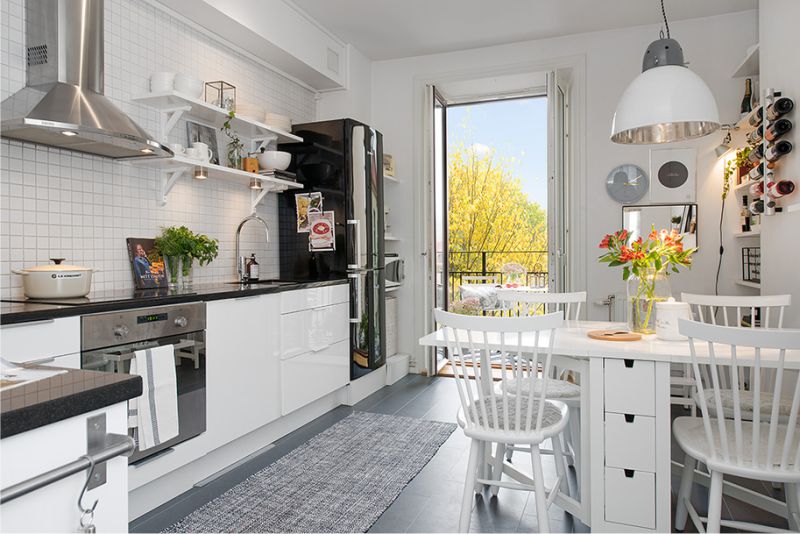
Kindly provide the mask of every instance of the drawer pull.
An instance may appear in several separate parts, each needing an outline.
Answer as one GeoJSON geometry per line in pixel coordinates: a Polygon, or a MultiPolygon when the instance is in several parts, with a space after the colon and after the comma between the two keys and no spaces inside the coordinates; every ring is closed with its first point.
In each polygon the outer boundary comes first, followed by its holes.
{"type": "Polygon", "coordinates": [[[624,414],[624,416],[626,423],[632,423],[634,422],[635,414],[624,414]]]}
{"type": "Polygon", "coordinates": [[[624,364],[626,368],[633,368],[634,364],[634,360],[632,359],[624,359],[624,364]]]}
{"type": "Polygon", "coordinates": [[[635,470],[631,469],[625,469],[623,470],[626,478],[634,478],[634,476],[635,470]]]}

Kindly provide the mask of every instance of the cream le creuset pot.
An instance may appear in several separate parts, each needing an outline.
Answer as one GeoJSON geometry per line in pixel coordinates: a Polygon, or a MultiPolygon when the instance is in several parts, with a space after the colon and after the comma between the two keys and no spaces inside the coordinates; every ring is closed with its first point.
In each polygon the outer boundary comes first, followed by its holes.
{"type": "Polygon", "coordinates": [[[93,273],[99,270],[95,269],[63,264],[64,258],[50,258],[56,264],[39,266],[11,271],[23,277],[23,290],[26,297],[38,299],[51,298],[56,299],[82,297],[90,292],[93,273]]]}
{"type": "Polygon", "coordinates": [[[690,305],[684,302],[679,302],[670,297],[667,301],[659,302],[656,303],[656,337],[663,340],[672,341],[686,340],[688,338],[680,334],[678,328],[678,320],[682,318],[692,320],[690,305]]]}

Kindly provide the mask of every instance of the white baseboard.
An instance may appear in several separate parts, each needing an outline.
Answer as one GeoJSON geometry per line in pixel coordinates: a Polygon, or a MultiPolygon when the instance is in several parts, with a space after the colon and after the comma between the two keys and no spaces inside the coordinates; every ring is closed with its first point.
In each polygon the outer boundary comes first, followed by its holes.
{"type": "Polygon", "coordinates": [[[368,374],[351,381],[350,385],[346,387],[348,394],[346,404],[352,406],[379,390],[386,385],[386,380],[387,366],[384,365],[379,368],[374,370],[368,374]]]}
{"type": "Polygon", "coordinates": [[[409,369],[410,355],[399,353],[387,358],[386,367],[386,385],[391,385],[398,381],[409,373],[409,369]]]}

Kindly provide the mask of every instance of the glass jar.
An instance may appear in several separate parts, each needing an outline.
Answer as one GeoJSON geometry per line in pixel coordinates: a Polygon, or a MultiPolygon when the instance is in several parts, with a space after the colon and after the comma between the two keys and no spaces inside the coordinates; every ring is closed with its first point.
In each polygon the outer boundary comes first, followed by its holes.
{"type": "Polygon", "coordinates": [[[243,148],[241,143],[233,141],[227,145],[227,153],[228,167],[241,170],[243,166],[242,162],[243,160],[243,148]]]}
{"type": "Polygon", "coordinates": [[[628,280],[627,284],[628,310],[628,330],[642,334],[655,334],[655,326],[656,302],[665,301],[671,297],[671,289],[668,278],[664,272],[656,272],[652,270],[641,278],[632,275],[628,280]]]}
{"type": "Polygon", "coordinates": [[[192,288],[193,284],[193,258],[188,256],[181,257],[181,273],[182,275],[181,284],[183,288],[192,288]]]}
{"type": "Polygon", "coordinates": [[[180,286],[181,264],[181,256],[164,256],[164,262],[169,289],[178,289],[180,286]]]}

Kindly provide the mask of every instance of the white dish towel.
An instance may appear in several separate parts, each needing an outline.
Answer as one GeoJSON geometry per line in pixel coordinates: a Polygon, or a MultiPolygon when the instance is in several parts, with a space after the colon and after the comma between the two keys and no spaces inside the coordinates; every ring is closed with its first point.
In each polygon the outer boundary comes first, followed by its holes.
{"type": "Polygon", "coordinates": [[[141,396],[129,401],[128,412],[128,427],[136,429],[134,436],[140,451],[151,448],[177,436],[179,431],[178,419],[177,390],[173,344],[134,351],[135,356],[131,361],[130,373],[141,375],[143,382],[143,392],[141,396]]]}

